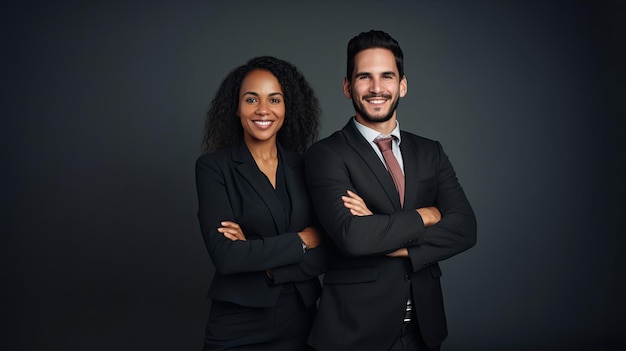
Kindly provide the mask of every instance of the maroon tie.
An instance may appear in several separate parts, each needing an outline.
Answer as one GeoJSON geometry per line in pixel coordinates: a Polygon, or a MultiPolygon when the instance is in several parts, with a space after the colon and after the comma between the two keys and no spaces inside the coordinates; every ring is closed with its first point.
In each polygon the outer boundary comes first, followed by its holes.
{"type": "Polygon", "coordinates": [[[376,143],[382,153],[384,159],[388,169],[392,177],[400,199],[401,206],[403,206],[404,198],[405,184],[405,180],[404,175],[399,164],[392,151],[392,141],[394,137],[387,137],[383,138],[374,139],[374,143],[376,143]]]}

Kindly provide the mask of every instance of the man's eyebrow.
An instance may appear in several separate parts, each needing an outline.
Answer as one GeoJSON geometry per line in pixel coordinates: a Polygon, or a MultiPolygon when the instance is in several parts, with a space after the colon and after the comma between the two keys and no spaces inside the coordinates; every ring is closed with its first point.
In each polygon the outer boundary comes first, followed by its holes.
{"type": "Polygon", "coordinates": [[[396,76],[396,73],[393,71],[388,71],[386,72],[382,72],[381,75],[389,75],[396,76]]]}
{"type": "MultiPolygon", "coordinates": [[[[369,76],[373,75],[369,72],[357,72],[355,75],[355,77],[369,76]]],[[[385,72],[381,72],[380,75],[389,75],[396,76],[396,73],[393,71],[387,71],[385,72]]]]}

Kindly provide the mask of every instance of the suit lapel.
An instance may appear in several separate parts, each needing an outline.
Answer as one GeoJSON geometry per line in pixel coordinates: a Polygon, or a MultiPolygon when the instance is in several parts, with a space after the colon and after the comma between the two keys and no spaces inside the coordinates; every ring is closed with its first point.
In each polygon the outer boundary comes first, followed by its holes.
{"type": "MultiPolygon", "coordinates": [[[[283,169],[285,173],[285,181],[288,193],[291,200],[291,211],[290,230],[301,230],[303,226],[309,224],[309,214],[313,209],[309,207],[310,201],[303,176],[302,163],[302,159],[297,156],[296,154],[288,152],[282,152],[283,160],[283,169]]],[[[279,151],[283,150],[279,143],[279,151]]]]}
{"type": "Polygon", "coordinates": [[[274,190],[266,177],[259,169],[257,165],[244,142],[241,142],[239,145],[232,148],[233,154],[233,161],[238,164],[235,168],[254,190],[266,205],[270,212],[277,229],[278,234],[286,231],[286,216],[281,204],[274,192],[274,190]]]}
{"type": "Polygon", "coordinates": [[[392,178],[389,172],[369,143],[358,130],[354,124],[354,122],[351,118],[343,129],[343,133],[348,143],[363,159],[375,176],[395,209],[399,210],[401,209],[399,196],[392,178]]]}

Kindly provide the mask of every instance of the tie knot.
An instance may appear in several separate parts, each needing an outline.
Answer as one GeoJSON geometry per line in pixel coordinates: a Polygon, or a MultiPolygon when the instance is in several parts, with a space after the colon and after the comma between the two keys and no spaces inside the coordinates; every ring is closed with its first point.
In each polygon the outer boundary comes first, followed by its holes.
{"type": "Polygon", "coordinates": [[[384,137],[375,139],[374,141],[382,152],[389,150],[391,150],[392,146],[392,140],[394,139],[393,135],[388,137],[384,137]]]}

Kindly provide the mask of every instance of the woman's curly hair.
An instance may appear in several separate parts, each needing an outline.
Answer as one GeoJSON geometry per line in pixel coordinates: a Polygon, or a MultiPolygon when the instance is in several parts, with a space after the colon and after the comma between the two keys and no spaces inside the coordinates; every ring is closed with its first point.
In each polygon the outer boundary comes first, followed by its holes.
{"type": "Polygon", "coordinates": [[[243,139],[243,129],[237,113],[241,83],[247,74],[256,69],[266,70],[272,73],[277,79],[284,93],[285,109],[285,116],[283,124],[277,135],[278,142],[287,149],[303,154],[309,146],[317,139],[320,113],[319,102],[313,90],[300,71],[291,63],[269,56],[263,56],[251,59],[245,64],[231,71],[222,82],[212,102],[206,117],[204,137],[202,146],[204,152],[213,152],[230,146],[243,139]]]}

